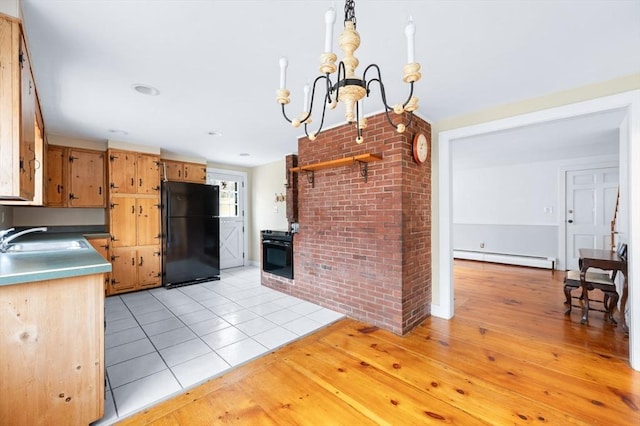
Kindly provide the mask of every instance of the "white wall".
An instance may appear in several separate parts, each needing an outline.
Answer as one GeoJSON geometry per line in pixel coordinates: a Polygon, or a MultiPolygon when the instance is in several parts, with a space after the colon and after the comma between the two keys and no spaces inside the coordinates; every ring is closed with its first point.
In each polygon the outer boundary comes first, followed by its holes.
{"type": "Polygon", "coordinates": [[[287,230],[288,224],[286,217],[286,202],[275,202],[275,194],[285,193],[284,182],[286,175],[285,171],[286,167],[285,159],[265,165],[253,168],[250,183],[252,194],[249,207],[252,211],[251,230],[249,241],[250,248],[248,260],[258,262],[260,258],[260,231],[265,229],[278,230],[287,230]]]}
{"type": "Polygon", "coordinates": [[[19,0],[0,0],[0,13],[3,13],[7,15],[19,18],[21,17],[21,12],[20,7],[19,0]]]}
{"type": "Polygon", "coordinates": [[[453,223],[480,224],[543,225],[555,225],[557,221],[557,211],[558,187],[557,164],[553,162],[522,164],[488,168],[477,168],[465,170],[455,170],[453,174],[453,223]]]}
{"type": "Polygon", "coordinates": [[[513,165],[488,168],[478,168],[454,171],[452,180],[453,204],[453,249],[520,255],[558,258],[558,175],[556,162],[545,162],[513,165]]]}
{"type": "MultiPolygon", "coordinates": [[[[585,157],[573,159],[519,164],[497,167],[454,170],[452,177],[452,195],[453,249],[506,254],[547,257],[562,259],[560,240],[565,229],[560,227],[564,222],[563,186],[563,170],[594,166],[603,163],[618,163],[618,156],[605,156],[603,157],[585,157]]],[[[560,262],[556,265],[560,267],[564,264],[560,262]]]]}

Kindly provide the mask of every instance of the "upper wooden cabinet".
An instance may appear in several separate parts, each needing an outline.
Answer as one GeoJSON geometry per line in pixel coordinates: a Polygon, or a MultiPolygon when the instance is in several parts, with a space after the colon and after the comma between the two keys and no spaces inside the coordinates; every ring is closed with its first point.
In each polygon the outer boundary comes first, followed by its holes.
{"type": "Polygon", "coordinates": [[[47,150],[46,205],[52,207],[89,207],[98,208],[106,206],[105,175],[105,152],[99,151],[50,145],[47,150]]]}
{"type": "Polygon", "coordinates": [[[190,163],[171,160],[162,160],[161,162],[163,169],[164,179],[171,181],[177,181],[201,183],[206,183],[206,164],[190,163]]]}
{"type": "Polygon", "coordinates": [[[137,184],[136,193],[141,194],[152,194],[156,195],[160,193],[160,176],[159,157],[154,155],[144,154],[137,154],[137,164],[136,168],[137,174],[137,184]]]}
{"type": "Polygon", "coordinates": [[[40,165],[36,156],[36,93],[30,65],[29,57],[19,21],[0,15],[0,199],[11,200],[34,200],[36,184],[36,170],[40,165]]]}
{"type": "Polygon", "coordinates": [[[160,187],[160,177],[159,156],[150,154],[139,153],[121,150],[108,149],[109,171],[109,189],[111,193],[132,194],[148,194],[159,195],[160,187]]]}
{"type": "Polygon", "coordinates": [[[67,148],[59,146],[49,145],[47,149],[46,162],[47,176],[45,186],[45,195],[46,205],[52,207],[61,207],[66,206],[67,182],[67,148]]]}

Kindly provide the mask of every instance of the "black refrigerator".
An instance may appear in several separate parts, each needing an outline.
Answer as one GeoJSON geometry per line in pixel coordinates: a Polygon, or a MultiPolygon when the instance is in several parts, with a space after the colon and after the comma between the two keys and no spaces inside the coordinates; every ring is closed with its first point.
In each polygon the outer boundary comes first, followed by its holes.
{"type": "Polygon", "coordinates": [[[219,222],[219,186],[194,183],[164,181],[162,185],[163,271],[163,286],[168,288],[192,284],[205,281],[220,279],[219,222]]]}

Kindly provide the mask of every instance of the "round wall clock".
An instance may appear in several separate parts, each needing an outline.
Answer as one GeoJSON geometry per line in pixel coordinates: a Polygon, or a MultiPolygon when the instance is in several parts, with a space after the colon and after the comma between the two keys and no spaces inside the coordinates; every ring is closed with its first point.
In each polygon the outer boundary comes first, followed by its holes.
{"type": "Polygon", "coordinates": [[[414,137],[413,142],[413,157],[416,163],[421,165],[425,163],[428,159],[429,155],[429,146],[427,138],[425,134],[419,131],[414,137]]]}

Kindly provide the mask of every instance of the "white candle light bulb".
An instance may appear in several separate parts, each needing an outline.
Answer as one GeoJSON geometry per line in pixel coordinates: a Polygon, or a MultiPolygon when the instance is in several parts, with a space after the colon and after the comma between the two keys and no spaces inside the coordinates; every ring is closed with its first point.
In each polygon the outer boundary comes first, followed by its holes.
{"type": "Polygon", "coordinates": [[[415,48],[414,46],[415,30],[415,26],[413,22],[413,19],[410,15],[409,21],[405,29],[405,33],[407,40],[407,63],[414,63],[414,52],[415,48]]]}
{"type": "Polygon", "coordinates": [[[286,87],[286,72],[288,64],[287,58],[283,57],[282,57],[279,62],[280,66],[280,89],[285,89],[286,87]]]}
{"type": "Polygon", "coordinates": [[[325,14],[325,22],[326,26],[325,37],[325,45],[324,52],[332,52],[332,46],[333,28],[335,23],[336,17],[335,9],[332,7],[330,7],[325,14]]]}
{"type": "Polygon", "coordinates": [[[309,97],[310,87],[308,83],[304,85],[303,91],[304,89],[304,98],[303,109],[305,112],[309,112],[310,111],[309,106],[309,97]]]}

